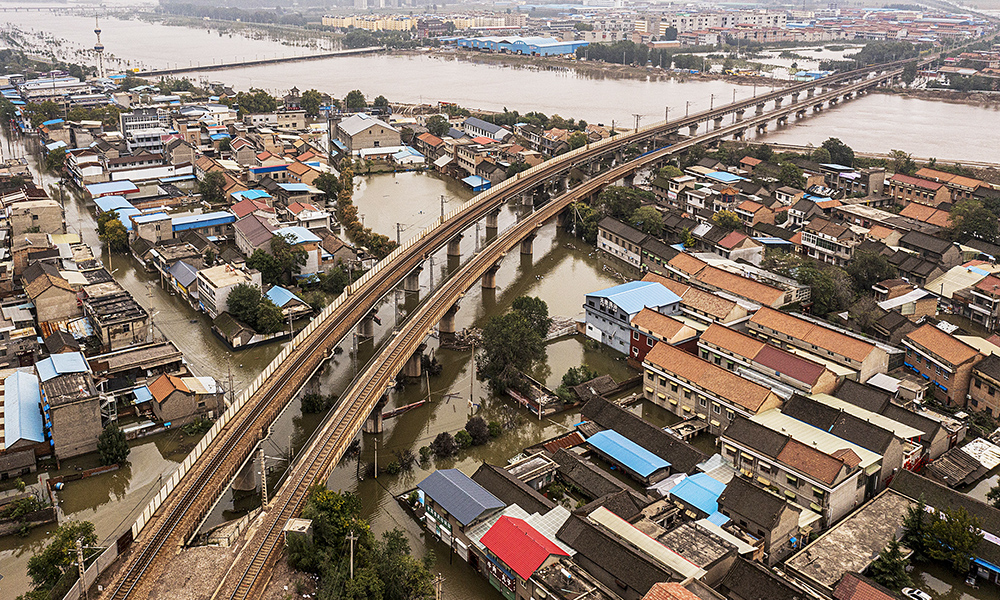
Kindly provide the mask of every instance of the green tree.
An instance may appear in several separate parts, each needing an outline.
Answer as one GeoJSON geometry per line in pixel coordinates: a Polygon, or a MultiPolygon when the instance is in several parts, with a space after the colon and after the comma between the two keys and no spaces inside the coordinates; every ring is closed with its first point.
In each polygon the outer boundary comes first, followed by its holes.
{"type": "Polygon", "coordinates": [[[545,356],[544,339],[544,331],[540,331],[522,312],[512,311],[505,314],[492,317],[483,328],[482,345],[477,361],[477,376],[488,383],[491,391],[496,395],[504,394],[509,389],[524,389],[524,380],[521,373],[531,369],[534,364],[545,356]]]}
{"type": "Polygon", "coordinates": [[[374,100],[372,104],[373,107],[383,109],[388,109],[390,106],[389,101],[382,95],[378,95],[374,100]]]}
{"type": "Polygon", "coordinates": [[[266,250],[257,248],[247,260],[247,266],[260,272],[263,281],[269,284],[274,285],[280,281],[282,274],[276,258],[266,250]]]}
{"type": "Polygon", "coordinates": [[[904,82],[908,85],[912,83],[916,79],[917,73],[917,67],[916,62],[910,62],[905,65],[902,72],[902,78],[904,82]]]}
{"type": "Polygon", "coordinates": [[[820,316],[824,316],[832,312],[841,311],[849,307],[854,297],[853,287],[850,278],[844,270],[837,267],[829,266],[820,267],[814,264],[804,264],[796,270],[796,280],[811,287],[812,313],[820,316]]]}
{"type": "Polygon", "coordinates": [[[868,573],[872,580],[894,591],[898,591],[904,587],[912,585],[912,581],[906,571],[908,561],[904,558],[900,549],[900,543],[893,538],[869,567],[868,573]]]}
{"type": "Polygon", "coordinates": [[[778,176],[778,180],[781,185],[791,187],[798,189],[804,189],[806,185],[806,179],[803,170],[791,162],[781,162],[779,165],[780,170],[778,176]]]}
{"type": "Polygon", "coordinates": [[[645,202],[653,203],[656,197],[650,192],[622,186],[610,186],[603,189],[597,197],[597,206],[602,214],[622,221],[626,220],[645,202]]]}
{"type": "Polygon", "coordinates": [[[344,99],[344,103],[347,110],[352,111],[358,111],[367,108],[367,102],[363,93],[359,90],[353,90],[347,94],[344,99]]]}
{"type": "Polygon", "coordinates": [[[252,88],[247,92],[239,92],[233,97],[227,98],[224,102],[231,107],[236,106],[241,117],[250,114],[257,114],[273,112],[277,109],[277,99],[264,90],[252,88]]]}
{"type": "Polygon", "coordinates": [[[260,290],[253,286],[246,284],[241,284],[234,287],[230,292],[227,298],[228,312],[235,318],[254,328],[256,324],[257,308],[261,301],[262,296],[260,290]]]}
{"type": "Polygon", "coordinates": [[[226,180],[223,174],[218,171],[213,171],[205,174],[202,179],[198,181],[197,188],[202,200],[210,205],[214,205],[224,203],[226,198],[225,193],[226,180]]]}
{"type": "Polygon", "coordinates": [[[279,234],[272,237],[269,244],[270,248],[270,253],[276,260],[276,264],[280,274],[278,279],[288,282],[296,275],[300,273],[308,258],[308,253],[300,245],[296,244],[296,238],[290,234],[279,234]]]}
{"type": "Polygon", "coordinates": [[[455,454],[458,449],[458,445],[452,435],[447,432],[440,432],[431,443],[430,447],[435,456],[441,458],[446,458],[455,454]]]}
{"type": "Polygon", "coordinates": [[[897,274],[897,269],[886,257],[880,254],[868,251],[861,251],[856,253],[851,261],[846,267],[846,271],[853,281],[854,289],[860,295],[872,295],[872,286],[882,281],[895,278],[897,274]]]}
{"type": "Polygon", "coordinates": [[[62,148],[50,151],[46,156],[45,165],[47,170],[53,173],[60,173],[62,170],[65,162],[66,150],[62,148]]]}
{"type": "Polygon", "coordinates": [[[682,245],[686,248],[694,248],[697,244],[697,240],[693,235],[688,228],[683,228],[680,236],[682,245]]]}
{"type": "Polygon", "coordinates": [[[980,520],[968,513],[965,508],[944,509],[938,517],[931,519],[927,534],[928,540],[926,551],[929,558],[947,563],[956,573],[963,574],[967,573],[976,550],[983,539],[980,520]]]}
{"type": "Polygon", "coordinates": [[[303,92],[300,99],[300,105],[307,115],[312,116],[318,116],[320,107],[322,104],[322,94],[314,89],[310,89],[303,92]]]}
{"type": "Polygon", "coordinates": [[[107,245],[110,251],[118,253],[122,253],[128,251],[128,241],[129,237],[128,232],[124,224],[120,220],[117,219],[106,222],[103,234],[99,235],[99,239],[107,245]]]}
{"type": "Polygon", "coordinates": [[[573,216],[573,233],[591,245],[596,243],[598,231],[598,224],[602,215],[587,204],[582,202],[573,202],[569,208],[573,216]]]}
{"type": "Polygon", "coordinates": [[[430,133],[438,137],[442,137],[446,135],[450,129],[450,123],[446,118],[440,115],[433,115],[426,120],[425,125],[430,133]]]}
{"type": "Polygon", "coordinates": [[[130,450],[125,434],[113,423],[106,426],[98,438],[97,448],[100,458],[101,465],[108,465],[121,464],[125,462],[129,456],[130,450]]]}
{"type": "Polygon", "coordinates": [[[569,136],[567,140],[568,145],[570,150],[574,150],[581,147],[586,146],[588,139],[585,133],[578,131],[576,131],[569,136]]]}
{"type": "Polygon", "coordinates": [[[683,176],[683,171],[677,167],[673,165],[666,165],[658,170],[658,176],[667,179],[671,179],[675,177],[683,176]]]}
{"type": "Polygon", "coordinates": [[[830,154],[830,159],[832,163],[850,167],[854,165],[854,150],[837,138],[828,138],[822,145],[830,154]]]}
{"type": "Polygon", "coordinates": [[[482,445],[488,442],[491,438],[488,425],[482,417],[478,416],[474,416],[465,424],[465,430],[470,436],[473,445],[478,446],[482,445]]]}
{"type": "Polygon", "coordinates": [[[727,210],[722,210],[715,213],[712,217],[712,223],[726,230],[731,231],[743,228],[743,223],[740,217],[734,212],[727,210]]]}
{"type": "Polygon", "coordinates": [[[986,497],[989,504],[995,508],[1000,509],[1000,482],[999,482],[991,488],[987,493],[986,497]]]}
{"type": "Polygon", "coordinates": [[[284,317],[281,309],[268,298],[263,298],[257,305],[255,324],[255,330],[263,334],[272,334],[280,332],[284,329],[284,317]]]}
{"type": "Polygon", "coordinates": [[[454,438],[460,449],[466,449],[472,446],[472,438],[470,433],[464,429],[459,431],[455,434],[454,438]]]}
{"type": "Polygon", "coordinates": [[[890,153],[890,158],[892,162],[892,168],[894,172],[909,175],[913,175],[917,170],[917,166],[910,154],[903,151],[893,149],[890,153]]]}
{"type": "Polygon", "coordinates": [[[921,560],[926,554],[928,525],[927,520],[926,506],[921,495],[916,504],[909,507],[903,521],[903,532],[900,542],[913,552],[912,559],[921,560]]]}
{"type": "Polygon", "coordinates": [[[973,239],[983,240],[992,243],[998,239],[998,217],[988,209],[977,199],[964,199],[955,204],[950,212],[949,219],[951,224],[949,232],[952,239],[959,242],[963,242],[973,239]]]}
{"type": "Polygon", "coordinates": [[[340,189],[340,184],[339,177],[331,173],[323,173],[316,178],[313,183],[314,186],[324,192],[328,200],[336,200],[340,189]]]}
{"type": "Polygon", "coordinates": [[[543,300],[537,297],[520,296],[512,302],[511,310],[524,316],[533,328],[535,328],[542,336],[546,336],[553,320],[548,315],[548,310],[547,303],[543,300]]]}
{"type": "Polygon", "coordinates": [[[571,388],[591,380],[599,376],[599,373],[594,369],[586,365],[582,365],[577,367],[571,367],[563,376],[560,385],[556,388],[555,392],[563,401],[568,402],[572,400],[573,394],[571,388]]]}
{"type": "MultiPolygon", "coordinates": [[[[34,591],[41,593],[53,588],[65,572],[76,568],[77,558],[75,546],[77,540],[81,540],[84,547],[96,547],[98,542],[94,524],[88,521],[68,521],[59,526],[44,549],[29,559],[27,569],[34,591]]],[[[99,550],[85,550],[85,559],[91,556],[99,550]]],[[[48,598],[47,593],[39,597],[48,598]]]]}
{"type": "Polygon", "coordinates": [[[815,149],[812,153],[810,157],[815,162],[822,164],[828,164],[832,162],[832,157],[830,151],[825,147],[822,146],[815,149]]]}
{"type": "Polygon", "coordinates": [[[644,232],[658,237],[662,231],[663,225],[662,215],[659,210],[652,206],[642,206],[632,213],[630,221],[632,225],[644,232]]]}

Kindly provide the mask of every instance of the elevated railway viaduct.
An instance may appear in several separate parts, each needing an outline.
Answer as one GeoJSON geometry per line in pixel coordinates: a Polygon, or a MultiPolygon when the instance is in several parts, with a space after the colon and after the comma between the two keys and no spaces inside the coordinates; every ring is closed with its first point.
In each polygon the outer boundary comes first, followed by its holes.
{"type": "MultiPolygon", "coordinates": [[[[805,82],[734,103],[609,138],[547,161],[482,193],[414,237],[383,260],[316,317],[239,397],[160,491],[132,528],[134,540],[104,597],[115,598],[146,597],[165,560],[189,541],[273,422],[343,339],[356,328],[364,335],[372,332],[372,311],[400,282],[412,290],[416,272],[432,253],[447,245],[449,255],[459,255],[462,233],[482,220],[495,230],[500,207],[510,201],[533,204],[551,199],[522,223],[494,239],[466,268],[445,290],[494,273],[503,245],[515,237],[519,244],[531,231],[521,233],[523,223],[541,223],[557,214],[576,198],[584,198],[646,166],[654,166],[694,145],[742,135],[751,128],[765,129],[768,122],[832,105],[901,76],[901,62],[853,71],[818,81],[805,82]],[[664,148],[666,137],[681,131],[693,138],[664,148]],[[639,158],[626,162],[628,149],[641,151],[639,158]],[[734,124],[722,125],[727,115],[733,115],[734,124]]],[[[455,300],[437,294],[421,309],[422,321],[411,320],[386,348],[393,356],[379,356],[374,363],[381,371],[362,374],[323,427],[321,438],[328,442],[304,455],[276,498],[265,522],[266,537],[245,545],[246,568],[230,571],[219,593],[229,597],[251,597],[261,584],[275,555],[282,525],[301,508],[303,483],[324,479],[373,409],[381,402],[387,385],[413,353],[412,341],[423,338],[433,324],[442,321],[447,331],[448,313],[455,309],[455,300]]]]}

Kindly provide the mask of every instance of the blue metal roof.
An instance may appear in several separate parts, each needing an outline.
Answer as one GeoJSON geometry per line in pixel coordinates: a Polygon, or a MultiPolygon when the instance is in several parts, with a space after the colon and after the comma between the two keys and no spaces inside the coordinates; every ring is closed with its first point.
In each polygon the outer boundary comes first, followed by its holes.
{"type": "Polygon", "coordinates": [[[505,508],[505,504],[488,491],[459,470],[455,469],[436,470],[416,486],[464,526],[469,524],[485,512],[505,508]]]}
{"type": "Polygon", "coordinates": [[[706,174],[706,177],[718,181],[725,183],[732,183],[738,181],[744,180],[744,178],[734,174],[722,171],[717,171],[706,174]]]}
{"type": "Polygon", "coordinates": [[[288,235],[293,238],[292,243],[296,245],[298,244],[314,242],[318,243],[322,240],[306,228],[297,226],[291,226],[275,230],[273,233],[276,235],[288,235]]]}
{"type": "Polygon", "coordinates": [[[658,282],[634,281],[588,294],[587,297],[605,298],[611,301],[627,314],[632,315],[636,314],[646,307],[655,308],[680,302],[680,297],[675,294],[658,282]]]}
{"type": "Polygon", "coordinates": [[[310,186],[306,184],[302,183],[279,183],[278,186],[282,189],[289,192],[310,192],[310,186]]]}
{"type": "Polygon", "coordinates": [[[249,199],[254,200],[268,198],[272,197],[265,190],[257,189],[247,190],[235,192],[230,195],[235,199],[249,199]]]}
{"type": "Polygon", "coordinates": [[[40,393],[38,377],[33,374],[18,371],[4,379],[4,419],[3,423],[4,441],[5,446],[9,447],[18,441],[23,439],[35,442],[44,442],[43,420],[40,408],[40,393]]]}
{"type": "Polygon", "coordinates": [[[119,195],[125,193],[136,193],[138,190],[134,183],[128,180],[91,184],[84,186],[92,196],[114,195],[119,195]]]}
{"type": "Polygon", "coordinates": [[[196,176],[192,174],[186,175],[181,175],[163,178],[157,180],[163,183],[171,183],[181,181],[191,180],[195,180],[196,176]]]}
{"type": "Polygon", "coordinates": [[[141,215],[141,211],[135,208],[121,208],[116,211],[119,220],[128,231],[132,231],[132,222],[129,217],[141,215]]]}
{"type": "Polygon", "coordinates": [[[669,491],[670,497],[675,497],[709,515],[718,512],[717,499],[725,489],[726,485],[703,472],[687,477],[669,491]]]}
{"type": "Polygon", "coordinates": [[[716,511],[708,516],[707,519],[710,522],[721,527],[727,524],[731,520],[721,512],[716,511]]]}
{"type": "Polygon", "coordinates": [[[64,119],[58,118],[56,119],[48,120],[41,123],[41,125],[46,126],[57,124],[65,122],[64,119]]]}
{"type": "Polygon", "coordinates": [[[133,391],[135,398],[135,403],[137,404],[145,402],[152,400],[152,395],[147,386],[140,386],[133,389],[133,391]]]}
{"type": "Polygon", "coordinates": [[[55,354],[35,364],[40,380],[44,382],[65,374],[89,372],[89,367],[82,353],[78,352],[69,352],[65,353],[55,354]]]}
{"type": "Polygon", "coordinates": [[[613,430],[604,430],[593,435],[585,441],[606,456],[628,469],[643,477],[647,477],[661,469],[670,467],[670,463],[666,461],[613,430]]]}
{"type": "Polygon", "coordinates": [[[126,208],[134,208],[134,206],[126,199],[122,196],[104,196],[95,199],[95,203],[101,213],[126,208]]]}
{"type": "Polygon", "coordinates": [[[287,289],[280,286],[273,286],[265,295],[277,306],[280,308],[284,308],[288,303],[294,300],[304,303],[303,300],[287,289]]]}
{"type": "Polygon", "coordinates": [[[227,211],[216,211],[216,212],[201,214],[176,217],[172,219],[172,227],[174,231],[182,231],[186,230],[232,223],[236,220],[236,216],[227,211]]]}

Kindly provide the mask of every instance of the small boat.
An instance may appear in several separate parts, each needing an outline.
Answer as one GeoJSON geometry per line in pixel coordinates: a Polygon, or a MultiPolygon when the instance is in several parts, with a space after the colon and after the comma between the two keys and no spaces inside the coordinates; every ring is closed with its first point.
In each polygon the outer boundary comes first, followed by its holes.
{"type": "Polygon", "coordinates": [[[200,321],[197,319],[191,319],[190,318],[189,323],[197,323],[200,321]]]}

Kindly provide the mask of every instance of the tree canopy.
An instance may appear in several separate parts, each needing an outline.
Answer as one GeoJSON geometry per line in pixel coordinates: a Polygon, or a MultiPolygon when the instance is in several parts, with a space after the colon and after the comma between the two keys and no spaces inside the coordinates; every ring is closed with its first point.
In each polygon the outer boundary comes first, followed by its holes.
{"type": "Polygon", "coordinates": [[[868,572],[872,580],[894,591],[898,591],[902,588],[911,585],[912,581],[906,571],[908,561],[903,557],[899,542],[893,538],[869,567],[868,572]]]}
{"type": "Polygon", "coordinates": [[[645,202],[655,202],[655,196],[650,192],[629,187],[617,186],[610,186],[604,188],[597,197],[596,206],[603,216],[609,216],[622,221],[627,221],[638,208],[645,202]]]}
{"type": "Polygon", "coordinates": [[[851,167],[854,165],[854,150],[837,138],[829,138],[823,142],[822,147],[828,151],[830,155],[830,162],[840,165],[851,167]]]}
{"type": "Polygon", "coordinates": [[[198,182],[197,187],[202,200],[211,205],[220,204],[226,201],[226,197],[225,192],[226,180],[223,174],[218,171],[212,171],[205,174],[198,182]]]}
{"type": "Polygon", "coordinates": [[[365,96],[360,90],[355,89],[351,91],[345,96],[344,101],[345,107],[349,110],[355,111],[365,109],[368,105],[365,96]]]}
{"type": "Polygon", "coordinates": [[[996,241],[1000,232],[997,216],[983,205],[978,199],[965,199],[956,203],[951,210],[949,216],[950,223],[949,234],[953,240],[960,242],[976,239],[992,243],[996,241]]]}
{"type": "MultiPolygon", "coordinates": [[[[84,547],[97,547],[98,541],[94,524],[88,521],[74,521],[65,522],[59,526],[44,549],[37,553],[28,560],[27,573],[31,580],[34,594],[29,594],[29,598],[48,598],[47,592],[58,583],[64,572],[77,568],[77,557],[75,546],[77,540],[81,540],[84,547]]],[[[99,551],[98,549],[84,549],[85,558],[88,559],[99,551]]]]}
{"type": "Polygon", "coordinates": [[[662,231],[663,225],[662,213],[653,206],[642,206],[634,211],[631,216],[630,221],[633,226],[650,235],[659,236],[662,231]]]}
{"type": "Polygon", "coordinates": [[[100,458],[101,465],[112,465],[124,463],[127,459],[130,453],[130,449],[125,434],[114,423],[110,423],[102,432],[98,438],[97,448],[100,458]]]}
{"type": "Polygon", "coordinates": [[[314,89],[304,91],[301,95],[300,104],[303,110],[310,116],[319,116],[319,109],[322,104],[322,94],[314,89]]]}
{"type": "Polygon", "coordinates": [[[742,229],[743,225],[742,219],[735,212],[727,210],[721,210],[712,215],[712,223],[724,229],[731,231],[742,229]]]}
{"type": "Polygon", "coordinates": [[[449,121],[443,115],[433,115],[426,120],[425,125],[430,133],[438,137],[441,137],[446,135],[450,129],[449,121]]]}
{"type": "Polygon", "coordinates": [[[510,389],[524,389],[524,381],[522,374],[530,369],[545,356],[544,340],[547,333],[549,319],[546,304],[541,299],[521,297],[515,300],[513,309],[508,313],[491,317],[483,328],[482,345],[477,361],[477,376],[488,383],[492,393],[499,395],[510,389]]]}

